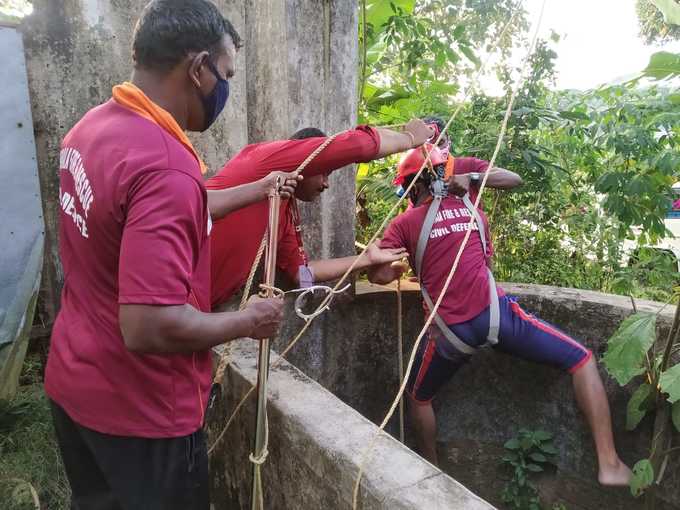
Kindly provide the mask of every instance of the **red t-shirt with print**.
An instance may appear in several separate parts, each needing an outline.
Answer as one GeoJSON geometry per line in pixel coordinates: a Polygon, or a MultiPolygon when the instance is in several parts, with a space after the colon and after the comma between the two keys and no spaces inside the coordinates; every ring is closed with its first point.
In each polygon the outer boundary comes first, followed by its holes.
{"type": "Polygon", "coordinates": [[[211,359],[209,351],[186,354],[155,355],[132,353],[125,347],[118,320],[119,304],[170,305],[190,304],[203,311],[210,311],[209,246],[209,222],[206,193],[197,159],[163,128],[111,100],[87,113],[63,140],[60,161],[60,256],[65,274],[60,309],[53,330],[45,383],[46,393],[81,425],[105,434],[154,438],[178,437],[192,433],[201,427],[211,380],[211,359]]]}
{"type": "MultiPolygon", "coordinates": [[[[457,324],[474,318],[489,305],[488,261],[484,253],[476,223],[473,222],[473,231],[460,259],[458,267],[446,292],[438,311],[444,321],[448,324],[457,324]]],[[[443,200],[433,226],[427,246],[423,255],[422,270],[420,277],[420,284],[425,286],[433,301],[436,301],[442,290],[449,272],[465,236],[470,218],[470,214],[462,199],[455,196],[449,196],[443,200]]],[[[411,267],[415,269],[415,257],[418,240],[430,203],[410,208],[392,221],[388,227],[381,243],[381,247],[388,248],[405,247],[410,256],[409,260],[411,267]]],[[[488,162],[475,158],[461,158],[455,157],[455,174],[464,174],[473,172],[484,173],[488,167],[488,162]]],[[[487,241],[489,258],[493,252],[487,219],[480,205],[479,212],[483,222],[487,241]]],[[[477,197],[477,188],[473,184],[468,191],[473,204],[477,197]]]]}
{"type": "MultiPolygon", "coordinates": [[[[268,219],[268,202],[263,200],[229,214],[214,222],[211,239],[212,306],[224,303],[244,285],[267,227],[268,219]]],[[[262,178],[274,171],[293,171],[318,147],[325,141],[325,137],[313,137],[299,140],[283,140],[249,145],[228,161],[220,171],[206,182],[207,189],[223,189],[253,182],[262,178]]],[[[311,176],[329,172],[350,164],[369,161],[375,158],[379,150],[379,137],[375,129],[365,126],[360,126],[355,129],[341,133],[309,163],[303,172],[303,176],[311,176]]],[[[277,267],[291,278],[295,278],[304,260],[300,252],[290,205],[284,202],[280,213],[277,258],[277,267]]]]}

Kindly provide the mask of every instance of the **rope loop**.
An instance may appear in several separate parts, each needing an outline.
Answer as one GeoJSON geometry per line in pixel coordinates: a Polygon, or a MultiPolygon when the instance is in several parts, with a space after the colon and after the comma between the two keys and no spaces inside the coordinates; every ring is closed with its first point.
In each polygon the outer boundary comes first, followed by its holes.
{"type": "Polygon", "coordinates": [[[330,309],[330,305],[334,297],[346,291],[351,287],[351,283],[346,285],[342,288],[337,290],[329,286],[323,285],[314,285],[309,287],[290,290],[285,292],[278,287],[262,284],[259,286],[261,290],[260,295],[264,298],[269,290],[276,298],[282,298],[287,294],[299,294],[295,301],[295,312],[298,317],[307,322],[315,318],[330,309]],[[304,313],[303,308],[305,299],[310,295],[314,296],[317,290],[325,294],[324,299],[325,303],[317,308],[313,312],[308,314],[304,313]]]}

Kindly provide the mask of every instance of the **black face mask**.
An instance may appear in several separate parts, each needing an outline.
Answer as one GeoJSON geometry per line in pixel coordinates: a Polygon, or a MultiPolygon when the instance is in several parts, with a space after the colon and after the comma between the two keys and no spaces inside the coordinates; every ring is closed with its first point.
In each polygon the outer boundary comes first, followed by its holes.
{"type": "Polygon", "coordinates": [[[221,77],[215,66],[210,60],[206,60],[206,64],[217,79],[217,83],[211,93],[206,96],[202,96],[205,118],[203,127],[201,131],[206,131],[215,121],[225,107],[229,94],[229,82],[221,77]]]}

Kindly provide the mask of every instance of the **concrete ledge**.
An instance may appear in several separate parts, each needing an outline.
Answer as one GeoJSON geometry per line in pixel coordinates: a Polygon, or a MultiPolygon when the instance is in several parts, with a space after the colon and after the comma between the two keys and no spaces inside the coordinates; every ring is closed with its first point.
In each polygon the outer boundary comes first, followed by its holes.
{"type": "MultiPolygon", "coordinates": [[[[270,455],[263,471],[267,509],[317,509],[350,508],[354,482],[363,450],[373,438],[378,427],[290,364],[284,362],[280,367],[271,371],[269,382],[270,455]]],[[[390,436],[384,434],[377,442],[364,476],[361,494],[361,509],[409,509],[413,508],[482,510],[495,508],[425,461],[390,436]]],[[[253,397],[244,407],[211,459],[213,505],[216,510],[240,508],[248,508],[252,469],[247,457],[253,438],[255,401],[253,397]]],[[[257,342],[244,340],[232,344],[232,361],[225,378],[226,391],[216,407],[209,423],[210,437],[214,437],[230,414],[235,405],[256,380],[257,342]]]]}

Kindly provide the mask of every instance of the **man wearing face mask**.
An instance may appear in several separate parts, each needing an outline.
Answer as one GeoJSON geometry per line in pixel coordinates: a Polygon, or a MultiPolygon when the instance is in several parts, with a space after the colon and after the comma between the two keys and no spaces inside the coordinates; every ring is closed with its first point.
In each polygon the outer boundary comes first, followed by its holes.
{"type": "MultiPolygon", "coordinates": [[[[306,287],[341,277],[354,262],[355,271],[364,270],[374,265],[392,262],[405,256],[403,250],[380,249],[377,244],[371,245],[358,262],[355,256],[309,261],[303,248],[297,201],[311,202],[327,189],[329,176],[334,170],[353,163],[366,162],[422,145],[434,133],[434,129],[420,120],[414,119],[406,124],[402,132],[381,128],[362,126],[341,133],[306,166],[292,198],[281,208],[277,257],[277,268],[292,285],[306,287]]],[[[245,283],[267,225],[267,203],[256,203],[232,213],[215,222],[211,243],[212,299],[213,308],[225,304],[242,288],[245,283]]],[[[295,169],[326,140],[326,134],[316,128],[304,128],[292,135],[290,139],[253,144],[244,148],[206,183],[209,190],[226,190],[261,179],[275,171],[289,172],[295,169]]]]}
{"type": "MultiPolygon", "coordinates": [[[[64,138],[60,158],[60,254],[65,275],[60,311],[54,326],[44,385],[50,399],[57,438],[72,491],[72,507],[82,510],[208,509],[207,449],[201,428],[211,380],[211,347],[237,337],[265,338],[275,334],[282,318],[282,300],[253,298],[243,312],[210,313],[210,260],[209,251],[210,213],[217,215],[265,198],[274,178],[223,192],[207,193],[203,185],[202,162],[183,131],[204,131],[215,121],[225,104],[241,37],[208,0],[153,0],[144,10],[133,34],[134,70],[131,82],[114,87],[112,99],[88,112],[64,138]]],[[[291,194],[297,182],[296,176],[282,175],[285,194],[291,194]]]]}

